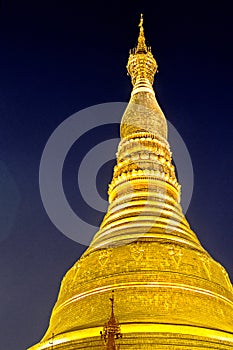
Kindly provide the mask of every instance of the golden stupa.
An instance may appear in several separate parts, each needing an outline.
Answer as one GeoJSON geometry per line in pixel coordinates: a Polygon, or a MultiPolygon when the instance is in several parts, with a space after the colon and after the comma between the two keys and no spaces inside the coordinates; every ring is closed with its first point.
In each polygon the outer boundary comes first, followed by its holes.
{"type": "Polygon", "coordinates": [[[62,282],[60,292],[52,313],[49,327],[41,342],[30,348],[31,350],[56,349],[82,349],[89,350],[105,348],[115,350],[119,344],[121,350],[158,349],[180,350],[193,349],[233,349],[233,288],[227,273],[223,267],[211,257],[201,245],[185,218],[180,205],[180,185],[177,181],[167,138],[167,125],[165,117],[156,100],[152,86],[157,64],[145,40],[142,16],[137,47],[130,52],[127,68],[132,80],[133,87],[131,98],[122,118],[121,127],[121,140],[119,144],[112,182],[109,186],[109,207],[101,225],[90,246],[83,255],[66,274],[62,282]],[[114,289],[114,311],[119,322],[115,326],[121,329],[122,336],[111,344],[107,342],[103,344],[103,327],[110,318],[110,322],[115,316],[110,316],[109,298],[114,289]]]}

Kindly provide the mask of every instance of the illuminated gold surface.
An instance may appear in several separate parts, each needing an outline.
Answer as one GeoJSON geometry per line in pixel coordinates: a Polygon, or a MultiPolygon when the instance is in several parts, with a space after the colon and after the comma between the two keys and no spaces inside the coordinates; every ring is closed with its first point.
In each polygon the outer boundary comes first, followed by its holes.
{"type": "Polygon", "coordinates": [[[167,125],[165,117],[156,100],[152,85],[157,66],[150,49],[146,45],[141,18],[138,45],[130,54],[127,67],[132,79],[133,87],[131,98],[121,122],[121,141],[118,148],[117,159],[112,181],[109,187],[109,207],[105,217],[89,248],[67,273],[62,282],[57,302],[53,310],[49,327],[42,341],[30,349],[101,349],[100,331],[109,317],[109,296],[114,288],[116,297],[115,310],[119,320],[123,337],[120,341],[121,349],[226,349],[233,349],[233,288],[225,269],[204,250],[185,218],[180,205],[180,186],[177,181],[167,138],[167,125]]]}

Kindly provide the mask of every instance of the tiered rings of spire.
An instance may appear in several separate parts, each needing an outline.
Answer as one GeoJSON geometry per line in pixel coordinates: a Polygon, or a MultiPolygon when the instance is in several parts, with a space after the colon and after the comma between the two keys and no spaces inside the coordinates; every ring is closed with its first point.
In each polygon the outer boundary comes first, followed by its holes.
{"type": "Polygon", "coordinates": [[[66,274],[62,282],[58,299],[52,313],[49,327],[42,341],[30,349],[35,350],[69,350],[73,349],[100,350],[104,339],[105,348],[115,350],[115,340],[122,332],[123,337],[120,341],[121,350],[198,349],[233,350],[233,288],[227,273],[223,267],[211,257],[201,245],[184,216],[180,204],[180,186],[176,178],[169,145],[167,139],[167,125],[165,117],[157,102],[152,85],[157,68],[157,64],[145,40],[142,16],[137,47],[130,52],[127,68],[132,80],[133,88],[130,100],[122,118],[120,129],[121,137],[117,154],[117,162],[109,188],[109,207],[101,225],[90,246],[83,255],[66,274]],[[114,289],[116,298],[112,300],[112,316],[102,332],[103,324],[109,319],[108,302],[109,294],[114,289]],[[121,327],[121,332],[113,311],[113,302],[121,327]]]}
{"type": "Polygon", "coordinates": [[[199,243],[182,213],[180,205],[180,186],[176,178],[169,145],[167,141],[167,123],[164,115],[157,102],[152,85],[157,67],[157,64],[150,49],[146,46],[143,25],[143,16],[139,25],[140,29],[137,47],[130,52],[127,68],[132,80],[133,87],[131,98],[123,116],[120,129],[121,135],[121,141],[118,148],[117,157],[117,164],[114,169],[113,179],[109,186],[109,200],[110,206],[98,232],[95,237],[90,249],[99,248],[121,244],[142,238],[146,239],[162,239],[179,240],[193,246],[199,246],[199,243]]]}

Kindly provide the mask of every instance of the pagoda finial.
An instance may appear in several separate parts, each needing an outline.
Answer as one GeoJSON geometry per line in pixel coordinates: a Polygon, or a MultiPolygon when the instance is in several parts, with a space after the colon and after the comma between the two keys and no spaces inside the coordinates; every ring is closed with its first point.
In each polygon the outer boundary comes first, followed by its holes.
{"type": "Polygon", "coordinates": [[[144,29],[143,25],[144,21],[143,14],[141,14],[139,25],[138,25],[140,29],[139,32],[137,47],[130,50],[130,54],[128,62],[127,67],[128,72],[131,77],[132,83],[134,87],[132,94],[139,92],[138,87],[142,92],[142,87],[144,87],[144,91],[149,91],[154,93],[152,86],[154,80],[154,76],[157,70],[157,63],[153,56],[151,51],[151,47],[147,47],[144,33],[144,29]]]}
{"type": "Polygon", "coordinates": [[[144,29],[143,24],[143,14],[141,13],[140,21],[138,27],[139,25],[140,30],[138,40],[138,44],[136,49],[136,53],[141,52],[146,53],[148,51],[145,41],[144,29]]]}
{"type": "Polygon", "coordinates": [[[114,315],[114,290],[112,290],[112,296],[109,298],[111,302],[111,315],[109,321],[104,325],[103,329],[104,330],[100,332],[101,336],[101,340],[102,338],[104,341],[104,349],[109,350],[115,350],[119,349],[119,346],[116,346],[115,340],[123,337],[120,330],[120,326],[114,315]]]}
{"type": "Polygon", "coordinates": [[[112,311],[112,315],[114,318],[114,290],[112,290],[112,295],[110,299],[111,303],[112,311]]]}
{"type": "Polygon", "coordinates": [[[140,28],[143,27],[143,14],[141,12],[141,16],[139,26],[140,28]]]}

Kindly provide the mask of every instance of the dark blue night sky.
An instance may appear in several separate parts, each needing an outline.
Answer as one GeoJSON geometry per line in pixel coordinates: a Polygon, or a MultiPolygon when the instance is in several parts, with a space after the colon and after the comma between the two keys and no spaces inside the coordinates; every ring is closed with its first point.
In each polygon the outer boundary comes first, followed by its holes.
{"type": "MultiPolygon", "coordinates": [[[[81,2],[75,1],[1,1],[0,48],[0,114],[1,118],[0,141],[0,282],[0,328],[1,350],[23,350],[39,340],[47,328],[49,317],[57,296],[61,278],[86,248],[66,238],[52,223],[45,212],[41,199],[39,188],[39,164],[44,147],[51,134],[61,122],[74,113],[84,108],[105,102],[128,101],[131,89],[130,79],[125,72],[129,49],[136,45],[140,12],[144,12],[146,36],[159,66],[154,85],[159,102],[167,118],[177,129],[185,142],[192,159],[194,171],[194,191],[187,217],[193,229],[208,252],[227,269],[233,280],[232,187],[232,172],[233,168],[232,153],[232,80],[233,76],[232,13],[226,2],[202,1],[143,1],[131,0],[110,2],[106,1],[81,2]]],[[[119,129],[106,127],[84,137],[78,147],[74,145],[65,163],[64,170],[64,187],[75,211],[85,212],[76,183],[77,170],[80,160],[92,146],[109,137],[117,137],[119,129]]],[[[112,161],[101,170],[101,183],[96,184],[103,197],[111,176],[112,161]]],[[[93,223],[100,223],[102,217],[91,211],[86,219],[93,223]]]]}

